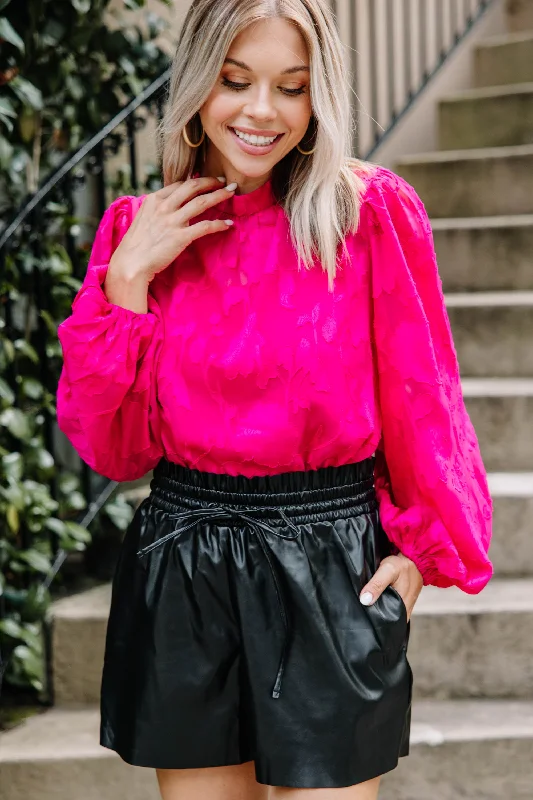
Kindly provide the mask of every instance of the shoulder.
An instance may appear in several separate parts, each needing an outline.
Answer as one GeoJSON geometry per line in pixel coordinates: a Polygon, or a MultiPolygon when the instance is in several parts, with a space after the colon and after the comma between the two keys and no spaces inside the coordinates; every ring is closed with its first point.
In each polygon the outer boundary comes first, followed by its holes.
{"type": "Polygon", "coordinates": [[[361,199],[361,215],[367,222],[370,234],[379,233],[386,231],[393,232],[401,238],[426,238],[431,235],[431,225],[423,202],[414,187],[405,179],[393,171],[380,165],[375,165],[375,169],[368,175],[362,176],[365,184],[361,199]]]}
{"type": "Polygon", "coordinates": [[[112,237],[114,245],[116,246],[131,224],[143,201],[146,195],[138,197],[130,195],[117,197],[107,208],[99,224],[98,231],[98,237],[107,236],[112,237]]]}

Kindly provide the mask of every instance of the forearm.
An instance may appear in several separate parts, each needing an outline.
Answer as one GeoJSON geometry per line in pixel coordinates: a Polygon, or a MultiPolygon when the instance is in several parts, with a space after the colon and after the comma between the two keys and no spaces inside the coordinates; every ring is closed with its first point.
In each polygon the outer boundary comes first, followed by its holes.
{"type": "Polygon", "coordinates": [[[109,302],[134,312],[143,314],[148,313],[148,306],[147,299],[149,282],[145,275],[133,269],[128,270],[119,262],[111,258],[104,283],[104,292],[109,302]]]}

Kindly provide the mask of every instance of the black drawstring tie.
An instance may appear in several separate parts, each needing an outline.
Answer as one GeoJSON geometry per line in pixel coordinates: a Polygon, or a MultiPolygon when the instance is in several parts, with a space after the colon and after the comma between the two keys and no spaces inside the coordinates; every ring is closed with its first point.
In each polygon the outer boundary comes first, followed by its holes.
{"type": "Polygon", "coordinates": [[[254,508],[241,511],[229,506],[225,506],[211,503],[199,508],[186,510],[178,514],[170,514],[169,519],[176,519],[188,524],[181,525],[173,531],[138,551],[137,555],[141,557],[145,555],[170,540],[178,537],[202,521],[210,521],[226,517],[235,517],[248,523],[257,536],[262,550],[269,566],[274,584],[281,616],[285,631],[284,642],[279,666],[272,694],[273,699],[279,699],[282,681],[290,642],[290,626],[289,617],[280,582],[277,575],[275,566],[269,551],[268,541],[265,535],[265,531],[287,540],[295,540],[300,536],[300,531],[290,520],[281,508],[270,507],[254,508]],[[260,510],[276,511],[286,524],[295,533],[291,535],[277,531],[261,520],[248,516],[247,512],[260,510]]]}

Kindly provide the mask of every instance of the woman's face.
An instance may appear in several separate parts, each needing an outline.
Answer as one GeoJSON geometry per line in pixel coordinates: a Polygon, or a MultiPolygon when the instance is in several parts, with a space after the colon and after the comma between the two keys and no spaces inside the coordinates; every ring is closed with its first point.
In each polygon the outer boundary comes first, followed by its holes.
{"type": "Polygon", "coordinates": [[[270,177],[273,167],[302,140],[308,128],[311,117],[309,58],[306,43],[297,27],[284,19],[274,18],[256,22],[235,38],[227,54],[225,62],[209,97],[200,110],[200,117],[208,139],[207,158],[202,173],[214,177],[224,175],[229,182],[236,181],[239,186],[237,193],[246,193],[260,186],[270,177]],[[260,135],[269,139],[276,138],[270,145],[263,140],[249,139],[250,135],[260,135]]]}

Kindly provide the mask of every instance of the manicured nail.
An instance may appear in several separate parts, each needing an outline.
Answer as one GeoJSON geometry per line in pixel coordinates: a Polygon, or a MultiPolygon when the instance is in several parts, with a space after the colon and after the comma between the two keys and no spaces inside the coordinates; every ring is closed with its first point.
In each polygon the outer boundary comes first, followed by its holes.
{"type": "Polygon", "coordinates": [[[229,226],[234,225],[234,221],[230,219],[227,219],[223,221],[229,226]]]}
{"type": "Polygon", "coordinates": [[[223,176],[219,177],[217,177],[217,181],[218,180],[223,183],[226,181],[226,178],[223,176]]]}
{"type": "Polygon", "coordinates": [[[366,606],[371,604],[373,600],[373,597],[371,593],[367,591],[362,594],[360,598],[361,603],[366,606]]]}
{"type": "Polygon", "coordinates": [[[238,185],[236,182],[230,184],[225,187],[228,191],[232,191],[236,189],[238,185]]]}

